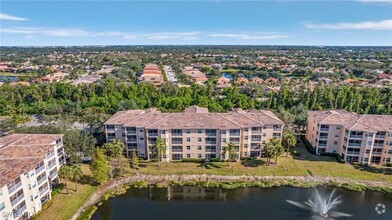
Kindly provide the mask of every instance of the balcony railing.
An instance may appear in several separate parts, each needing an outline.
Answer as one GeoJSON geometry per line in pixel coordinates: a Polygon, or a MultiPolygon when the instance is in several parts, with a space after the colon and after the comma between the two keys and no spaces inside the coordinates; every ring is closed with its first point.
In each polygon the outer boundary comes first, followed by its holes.
{"type": "Polygon", "coordinates": [[[328,145],[326,144],[318,144],[318,147],[326,147],[328,145]]]}
{"type": "Polygon", "coordinates": [[[230,133],[230,136],[240,136],[240,132],[232,132],[234,133],[230,133]]]}
{"type": "Polygon", "coordinates": [[[23,201],[24,195],[24,193],[23,193],[20,195],[12,201],[11,202],[12,207],[19,203],[22,199],[23,201]]]}
{"type": "Polygon", "coordinates": [[[384,139],[385,137],[385,135],[376,135],[375,138],[378,139],[384,139]]]}
{"type": "Polygon", "coordinates": [[[355,143],[349,143],[348,146],[351,147],[361,147],[361,144],[355,143]]]}
{"type": "Polygon", "coordinates": [[[36,172],[34,173],[38,174],[45,169],[45,166],[43,165],[34,171],[36,172]]]}
{"type": "Polygon", "coordinates": [[[260,130],[252,130],[252,134],[259,134],[263,132],[260,130]]]}
{"type": "Polygon", "coordinates": [[[170,135],[175,136],[182,136],[182,132],[179,133],[175,132],[177,133],[173,133],[170,135]]]}
{"type": "Polygon", "coordinates": [[[329,128],[320,128],[320,131],[329,131],[329,128]]]}
{"type": "Polygon", "coordinates": [[[64,154],[62,150],[60,151],[58,151],[58,157],[62,156],[64,154]]]}
{"type": "Polygon", "coordinates": [[[172,152],[183,152],[183,149],[172,149],[172,152]]]}
{"type": "Polygon", "coordinates": [[[50,159],[51,158],[55,155],[54,151],[50,152],[47,156],[46,159],[50,159]]]}
{"type": "Polygon", "coordinates": [[[213,137],[217,136],[216,135],[216,131],[215,133],[206,133],[206,136],[213,137]]]}
{"type": "Polygon", "coordinates": [[[372,152],[372,155],[381,155],[383,153],[381,152],[372,152]]]}
{"type": "Polygon", "coordinates": [[[261,138],[252,138],[251,141],[254,142],[260,142],[261,140],[261,138]]]}
{"type": "Polygon", "coordinates": [[[52,179],[52,180],[56,178],[58,176],[57,172],[53,172],[55,173],[50,174],[50,179],[52,179]]]}
{"type": "Polygon", "coordinates": [[[211,144],[215,145],[216,143],[216,141],[205,141],[205,144],[211,144]]]}
{"type": "Polygon", "coordinates": [[[148,136],[152,137],[153,136],[158,136],[158,133],[156,132],[150,132],[152,133],[148,133],[148,136]]]}
{"type": "Polygon", "coordinates": [[[26,209],[26,205],[25,205],[18,210],[13,211],[13,216],[16,220],[18,217],[21,217],[23,213],[26,209]]]}
{"type": "Polygon", "coordinates": [[[46,181],[47,179],[46,178],[46,174],[45,176],[38,180],[37,181],[38,185],[39,185],[46,181]]]}
{"type": "Polygon", "coordinates": [[[360,153],[361,152],[351,151],[347,151],[347,156],[348,154],[353,155],[359,155],[360,153]]]}
{"type": "Polygon", "coordinates": [[[374,143],[374,147],[383,147],[384,145],[384,143],[374,143]]]}
{"type": "Polygon", "coordinates": [[[281,131],[281,128],[273,128],[273,131],[281,131]]]}
{"type": "Polygon", "coordinates": [[[136,130],[127,130],[127,134],[136,134],[136,130]]]}
{"type": "Polygon", "coordinates": [[[55,166],[56,166],[56,162],[54,162],[50,164],[49,163],[48,168],[49,170],[55,166]]]}
{"type": "Polygon", "coordinates": [[[64,160],[62,159],[60,160],[59,161],[60,166],[61,165],[64,164],[64,160]]]}
{"type": "Polygon", "coordinates": [[[183,144],[183,142],[181,141],[172,141],[172,144],[183,144]]]}
{"type": "Polygon", "coordinates": [[[205,149],[205,152],[216,152],[216,149],[205,149]]]}
{"type": "Polygon", "coordinates": [[[241,142],[239,141],[229,141],[234,144],[239,144],[241,142]]]}
{"type": "Polygon", "coordinates": [[[15,190],[19,189],[22,185],[22,184],[23,183],[19,182],[12,187],[8,189],[9,194],[12,194],[15,190]]]}
{"type": "Polygon", "coordinates": [[[363,135],[350,135],[350,138],[362,139],[363,137],[363,135]]]}
{"type": "Polygon", "coordinates": [[[42,196],[48,191],[48,187],[46,187],[40,190],[39,191],[39,195],[42,196]]]}

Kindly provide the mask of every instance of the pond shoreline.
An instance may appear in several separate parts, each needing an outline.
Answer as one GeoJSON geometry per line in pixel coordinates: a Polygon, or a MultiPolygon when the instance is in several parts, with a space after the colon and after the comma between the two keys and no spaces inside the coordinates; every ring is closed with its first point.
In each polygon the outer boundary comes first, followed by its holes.
{"type": "Polygon", "coordinates": [[[332,177],[323,177],[311,175],[307,176],[233,176],[211,175],[149,175],[139,174],[132,176],[126,177],[109,182],[103,185],[95,192],[87,200],[76,212],[73,216],[72,220],[78,219],[83,213],[88,212],[91,214],[96,210],[91,208],[96,206],[100,201],[105,200],[112,196],[124,193],[125,189],[132,187],[140,188],[152,185],[162,188],[174,185],[191,185],[203,187],[219,187],[229,189],[244,187],[254,187],[267,188],[281,186],[289,186],[306,188],[320,186],[327,186],[348,189],[346,190],[361,191],[380,191],[386,193],[392,193],[392,184],[385,181],[352,180],[352,179],[332,177]],[[116,189],[122,189],[117,192],[116,189]]]}

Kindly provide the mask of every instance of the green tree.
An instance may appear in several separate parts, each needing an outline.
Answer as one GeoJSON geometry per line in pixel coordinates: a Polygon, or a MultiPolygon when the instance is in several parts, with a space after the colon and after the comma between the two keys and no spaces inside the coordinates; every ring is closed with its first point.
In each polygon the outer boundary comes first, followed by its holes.
{"type": "Polygon", "coordinates": [[[283,139],[284,143],[286,146],[286,158],[288,155],[288,153],[291,147],[294,147],[297,141],[295,135],[291,130],[287,129],[286,128],[283,132],[283,139]]]}
{"type": "Polygon", "coordinates": [[[228,142],[225,148],[224,147],[223,155],[228,156],[228,167],[230,167],[230,161],[234,159],[237,159],[237,155],[236,150],[237,152],[238,147],[235,146],[232,142],[228,142]]]}
{"type": "Polygon", "coordinates": [[[61,167],[58,174],[60,178],[60,179],[64,180],[64,183],[66,187],[67,194],[69,194],[69,190],[67,180],[70,180],[72,177],[72,171],[70,166],[65,165],[61,167]]]}
{"type": "Polygon", "coordinates": [[[137,155],[136,150],[133,150],[132,154],[131,163],[132,168],[137,169],[139,168],[139,159],[137,155]]]}
{"type": "Polygon", "coordinates": [[[74,181],[76,185],[76,191],[78,191],[78,181],[83,175],[82,169],[81,169],[80,165],[76,164],[73,164],[70,169],[71,175],[72,176],[74,181]]]}
{"type": "Polygon", "coordinates": [[[113,163],[112,158],[118,159],[117,160],[117,164],[120,162],[119,159],[122,153],[124,148],[124,144],[120,141],[116,140],[112,140],[114,141],[106,143],[103,146],[103,150],[109,161],[110,167],[110,177],[112,180],[113,176],[113,163]]]}
{"type": "Polygon", "coordinates": [[[108,180],[109,176],[109,167],[108,162],[105,157],[104,151],[100,148],[96,148],[95,153],[95,155],[92,161],[90,168],[96,182],[100,184],[108,180]]]}
{"type": "Polygon", "coordinates": [[[166,147],[163,139],[158,137],[156,140],[156,143],[152,146],[152,150],[154,154],[154,155],[157,159],[158,163],[159,168],[160,166],[160,161],[162,161],[162,158],[165,153],[166,155],[166,147]]]}

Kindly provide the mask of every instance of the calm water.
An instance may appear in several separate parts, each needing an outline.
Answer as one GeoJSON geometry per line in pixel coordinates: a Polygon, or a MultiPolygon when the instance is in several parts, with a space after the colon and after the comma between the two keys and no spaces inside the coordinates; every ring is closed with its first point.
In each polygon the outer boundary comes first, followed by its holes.
{"type": "MultiPolygon", "coordinates": [[[[169,189],[158,189],[154,188],[138,189],[129,189],[126,194],[112,198],[104,202],[98,209],[92,218],[96,220],[111,219],[120,220],[124,219],[165,220],[240,220],[263,219],[311,219],[311,215],[308,211],[302,210],[287,203],[285,200],[289,200],[302,201],[306,200],[314,193],[314,189],[305,189],[286,187],[282,187],[266,189],[254,188],[243,188],[230,190],[226,190],[217,188],[186,187],[173,187],[169,189]]],[[[340,218],[343,219],[392,219],[392,195],[374,192],[353,192],[340,189],[336,189],[336,194],[341,196],[343,202],[336,210],[354,215],[350,218],[340,218]],[[383,214],[377,214],[374,207],[379,203],[386,205],[386,212],[383,214]]],[[[318,188],[321,192],[326,193],[331,192],[332,188],[318,188]]]]}

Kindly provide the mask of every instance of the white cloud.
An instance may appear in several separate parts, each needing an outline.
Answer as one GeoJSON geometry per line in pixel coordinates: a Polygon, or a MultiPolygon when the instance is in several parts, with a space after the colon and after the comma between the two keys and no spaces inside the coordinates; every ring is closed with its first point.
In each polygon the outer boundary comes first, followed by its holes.
{"type": "Polygon", "coordinates": [[[218,38],[231,38],[241,40],[248,40],[275,39],[288,38],[289,36],[277,33],[262,33],[258,32],[250,33],[251,32],[238,34],[211,32],[203,32],[199,31],[187,32],[161,32],[141,33],[137,33],[117,31],[108,31],[98,32],[88,31],[83,29],[73,28],[55,28],[33,27],[11,27],[1,28],[0,26],[0,33],[7,34],[16,34],[23,35],[31,37],[33,36],[64,37],[116,37],[120,38],[124,40],[131,41],[137,39],[144,39],[153,41],[174,40],[180,40],[191,41],[209,37],[218,38]]]}
{"type": "Polygon", "coordinates": [[[340,23],[328,24],[317,24],[309,22],[305,23],[304,26],[309,29],[314,29],[318,30],[323,29],[338,30],[392,30],[392,18],[391,20],[371,21],[360,22],[354,23],[344,22],[340,23]]]}
{"type": "Polygon", "coordinates": [[[65,28],[49,28],[29,27],[12,27],[10,28],[1,28],[0,31],[2,33],[18,34],[33,35],[53,36],[56,37],[69,37],[71,36],[76,37],[89,36],[93,33],[79,29],[65,28]]]}
{"type": "Polygon", "coordinates": [[[266,34],[262,35],[258,34],[238,34],[220,33],[212,33],[214,34],[209,34],[210,37],[217,37],[228,38],[232,38],[244,40],[261,39],[274,39],[287,38],[290,36],[279,34],[266,34]]]}
{"type": "Polygon", "coordinates": [[[18,17],[2,13],[0,13],[0,20],[4,20],[19,21],[25,21],[29,19],[26,18],[18,17]]]}
{"type": "Polygon", "coordinates": [[[365,3],[369,3],[384,4],[392,4],[392,0],[357,0],[358,2],[365,3]]]}

